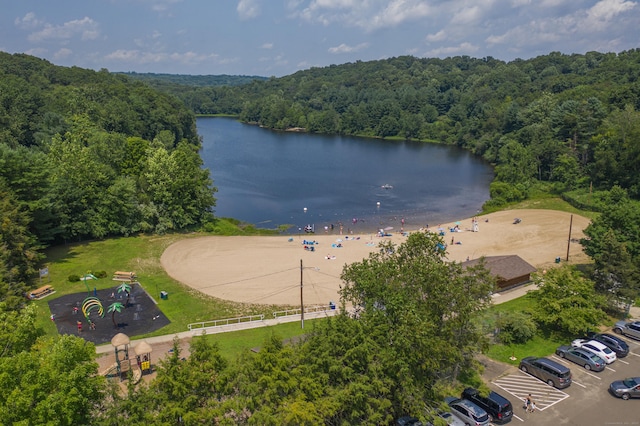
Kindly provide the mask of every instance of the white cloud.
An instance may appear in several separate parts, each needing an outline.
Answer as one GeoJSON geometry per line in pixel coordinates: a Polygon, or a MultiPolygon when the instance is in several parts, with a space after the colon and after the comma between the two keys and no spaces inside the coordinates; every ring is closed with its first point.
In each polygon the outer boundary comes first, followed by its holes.
{"type": "Polygon", "coordinates": [[[260,13],[260,6],[257,0],[240,0],[237,7],[237,11],[241,19],[251,19],[257,17],[260,13]]]}
{"type": "Polygon", "coordinates": [[[620,0],[601,0],[592,7],[586,12],[587,16],[585,20],[585,25],[594,30],[602,30],[608,27],[613,18],[620,14],[633,9],[637,4],[636,2],[620,0]]]}
{"type": "MultiPolygon", "coordinates": [[[[537,19],[513,27],[500,34],[490,34],[485,40],[489,46],[499,44],[508,45],[512,48],[521,48],[535,46],[555,45],[566,40],[575,40],[586,46],[588,50],[594,50],[602,46],[614,46],[618,44],[615,37],[609,40],[603,40],[597,37],[592,37],[594,33],[598,33],[612,30],[622,24],[616,18],[636,7],[636,2],[621,0],[601,0],[588,9],[576,9],[567,14],[559,16],[553,15],[541,16],[537,19]]],[[[546,48],[547,50],[555,48],[546,48]]]]}
{"type": "Polygon", "coordinates": [[[26,50],[24,53],[29,55],[41,57],[44,57],[48,51],[47,49],[43,48],[34,48],[32,49],[26,50]]]}
{"type": "Polygon", "coordinates": [[[82,40],[92,40],[98,38],[100,34],[99,25],[92,19],[88,17],[84,17],[83,19],[69,21],[61,25],[56,26],[49,24],[45,24],[43,29],[33,33],[28,36],[29,41],[35,42],[39,42],[51,40],[67,40],[80,35],[82,40]]]}
{"type": "Polygon", "coordinates": [[[66,48],[62,48],[55,52],[54,55],[54,59],[58,60],[63,59],[69,57],[73,53],[71,49],[66,48]]]}
{"type": "Polygon", "coordinates": [[[134,49],[133,50],[119,49],[106,55],[106,59],[118,62],[123,62],[141,64],[175,62],[183,64],[198,64],[210,61],[215,61],[218,63],[225,63],[226,59],[220,59],[218,54],[201,54],[190,51],[186,52],[173,52],[169,53],[163,52],[146,52],[134,49]]]}
{"type": "Polygon", "coordinates": [[[274,46],[274,44],[272,43],[265,43],[260,47],[263,49],[272,49],[274,46]]]}
{"type": "MultiPolygon", "coordinates": [[[[395,27],[406,22],[419,20],[430,14],[433,10],[428,1],[420,0],[393,0],[389,1],[377,0],[312,0],[307,7],[293,12],[292,18],[298,18],[328,26],[334,24],[359,27],[367,31],[371,31],[382,28],[395,27]]],[[[302,3],[293,1],[288,4],[291,9],[298,8],[302,3]]]]}
{"type": "Polygon", "coordinates": [[[35,13],[29,12],[22,18],[16,18],[14,21],[15,25],[22,29],[31,30],[42,26],[44,22],[36,18],[35,13]]]}
{"type": "Polygon", "coordinates": [[[425,37],[428,42],[437,42],[445,40],[447,36],[444,30],[441,30],[434,34],[429,34],[425,37]]]}
{"type": "Polygon", "coordinates": [[[470,7],[464,8],[457,12],[452,18],[451,22],[455,24],[462,24],[462,25],[471,23],[477,21],[481,16],[481,9],[477,6],[470,7]]]}
{"type": "Polygon", "coordinates": [[[427,56],[444,56],[466,54],[471,54],[479,50],[479,47],[467,42],[463,42],[456,46],[445,46],[438,48],[433,49],[427,52],[427,56]]]}
{"type": "Polygon", "coordinates": [[[338,46],[329,48],[327,52],[334,54],[351,53],[359,51],[367,47],[368,47],[368,43],[361,43],[355,46],[350,46],[346,44],[343,43],[338,46]]]}

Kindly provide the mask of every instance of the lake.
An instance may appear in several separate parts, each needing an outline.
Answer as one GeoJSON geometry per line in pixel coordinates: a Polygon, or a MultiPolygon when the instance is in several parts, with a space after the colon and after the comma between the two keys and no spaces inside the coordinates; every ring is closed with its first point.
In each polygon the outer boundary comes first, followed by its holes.
{"type": "Polygon", "coordinates": [[[241,123],[231,118],[203,117],[197,119],[198,132],[202,138],[201,156],[217,188],[215,213],[216,217],[232,217],[259,227],[272,229],[284,224],[292,225],[289,232],[295,233],[311,224],[318,233],[326,226],[343,224],[345,231],[361,232],[392,227],[398,231],[403,224],[408,229],[472,217],[489,197],[489,185],[494,176],[491,166],[480,158],[456,147],[405,141],[400,142],[375,139],[273,131],[241,123]]]}

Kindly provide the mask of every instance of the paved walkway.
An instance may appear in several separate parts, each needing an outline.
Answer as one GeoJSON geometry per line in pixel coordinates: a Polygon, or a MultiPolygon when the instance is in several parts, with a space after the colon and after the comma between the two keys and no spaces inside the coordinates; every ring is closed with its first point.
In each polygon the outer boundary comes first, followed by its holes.
{"type": "MultiPolygon", "coordinates": [[[[301,321],[300,315],[290,315],[276,318],[257,321],[237,323],[188,331],[172,334],[151,337],[135,340],[131,340],[131,346],[135,347],[136,343],[144,341],[151,345],[172,343],[175,337],[180,340],[187,339],[195,336],[202,335],[204,331],[208,334],[214,334],[241,330],[272,326],[284,323],[301,321]]],[[[506,302],[525,295],[528,291],[536,289],[535,284],[529,284],[499,293],[493,294],[493,303],[498,304],[506,302]]],[[[319,312],[305,313],[305,319],[314,319],[336,315],[337,310],[328,310],[319,312]]],[[[110,353],[114,350],[110,343],[96,347],[96,352],[100,354],[110,353]]],[[[632,318],[636,318],[640,317],[640,308],[633,307],[630,313],[632,318]]]]}

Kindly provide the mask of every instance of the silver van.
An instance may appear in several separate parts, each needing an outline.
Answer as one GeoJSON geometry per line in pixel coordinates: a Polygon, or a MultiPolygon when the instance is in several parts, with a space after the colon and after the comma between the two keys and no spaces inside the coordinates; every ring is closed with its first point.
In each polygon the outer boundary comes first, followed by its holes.
{"type": "Polygon", "coordinates": [[[571,372],[569,368],[549,359],[542,357],[526,357],[521,360],[519,367],[524,373],[528,373],[554,387],[561,389],[570,386],[571,382],[571,372]]]}
{"type": "Polygon", "coordinates": [[[452,397],[447,397],[445,400],[449,406],[452,414],[462,420],[466,425],[481,426],[490,426],[490,419],[488,413],[483,409],[469,400],[452,397]]]}

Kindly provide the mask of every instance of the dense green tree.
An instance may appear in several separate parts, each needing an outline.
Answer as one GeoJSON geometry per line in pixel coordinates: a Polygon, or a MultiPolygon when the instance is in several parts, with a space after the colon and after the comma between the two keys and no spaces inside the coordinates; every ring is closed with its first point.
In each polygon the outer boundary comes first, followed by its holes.
{"type": "Polygon", "coordinates": [[[591,272],[597,288],[600,292],[615,303],[622,303],[626,304],[640,296],[640,207],[637,202],[630,200],[625,191],[615,186],[611,192],[605,208],[601,215],[594,219],[584,232],[587,237],[581,241],[586,253],[593,259],[594,263],[591,272]]]}
{"type": "Polygon", "coordinates": [[[38,337],[42,335],[42,330],[35,326],[35,310],[30,307],[19,312],[5,312],[0,308],[1,325],[0,334],[3,350],[0,354],[0,385],[3,391],[0,397],[0,415],[4,424],[22,424],[67,425],[90,424],[91,415],[95,405],[100,403],[104,394],[104,378],[97,375],[97,364],[93,361],[95,357],[95,347],[78,337],[67,335],[58,338],[38,337]]]}
{"type": "Polygon", "coordinates": [[[6,285],[0,286],[0,300],[15,308],[21,306],[23,298],[37,271],[38,262],[43,258],[42,254],[38,251],[41,247],[29,229],[30,217],[21,204],[17,202],[16,198],[6,185],[3,178],[0,178],[0,281],[6,285]]]}
{"type": "Polygon", "coordinates": [[[341,291],[343,301],[361,309],[357,315],[378,346],[392,352],[388,357],[389,365],[384,367],[393,380],[394,385],[390,390],[396,401],[419,399],[418,395],[408,395],[404,393],[416,390],[410,386],[403,388],[400,384],[413,382],[432,384],[445,375],[451,375],[455,378],[460,371],[473,366],[473,356],[482,346],[484,341],[480,332],[473,324],[473,319],[477,313],[489,305],[491,292],[496,284],[482,265],[469,271],[454,262],[446,262],[441,248],[443,244],[439,238],[430,233],[413,233],[402,246],[384,245],[379,253],[374,253],[364,261],[345,266],[342,277],[345,283],[341,291]]]}
{"type": "Polygon", "coordinates": [[[602,309],[605,305],[604,297],[596,293],[594,283],[586,278],[572,266],[566,265],[561,267],[550,269],[535,278],[538,289],[529,293],[535,302],[535,306],[533,310],[533,316],[536,321],[554,331],[574,335],[581,334],[594,329],[607,317],[602,309]]]}

